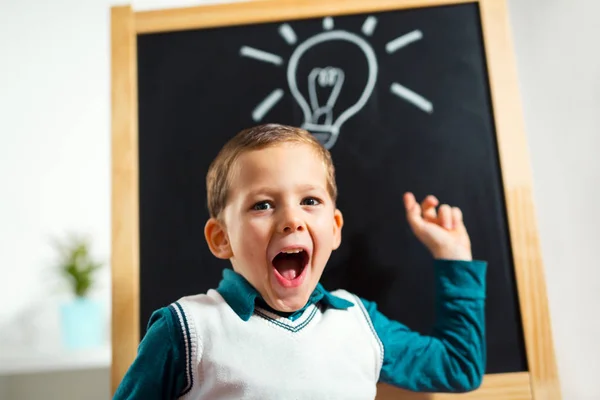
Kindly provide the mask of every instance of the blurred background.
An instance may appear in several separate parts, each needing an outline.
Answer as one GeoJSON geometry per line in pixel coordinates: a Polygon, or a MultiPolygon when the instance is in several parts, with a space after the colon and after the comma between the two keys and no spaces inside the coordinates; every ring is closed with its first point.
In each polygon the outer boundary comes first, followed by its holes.
{"type": "MultiPolygon", "coordinates": [[[[121,4],[106,0],[58,0],[51,2],[36,0],[1,0],[0,13],[0,399],[108,399],[110,358],[110,26],[110,6],[121,4]],[[87,334],[88,343],[79,342],[69,335],[70,319],[85,314],[94,334],[87,334]]],[[[593,0],[508,0],[534,183],[534,193],[563,398],[577,400],[600,399],[600,325],[597,308],[600,303],[600,259],[596,253],[600,245],[600,161],[600,23],[600,2],[593,0]]],[[[187,1],[134,0],[130,4],[137,10],[203,3],[187,1]]]]}

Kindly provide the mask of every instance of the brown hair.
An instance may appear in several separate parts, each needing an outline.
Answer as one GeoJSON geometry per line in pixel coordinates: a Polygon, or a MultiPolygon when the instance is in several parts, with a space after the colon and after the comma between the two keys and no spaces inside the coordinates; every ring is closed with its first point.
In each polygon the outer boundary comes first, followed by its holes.
{"type": "Polygon", "coordinates": [[[207,173],[206,182],[208,210],[211,217],[218,218],[225,207],[228,197],[230,181],[230,172],[236,160],[242,153],[253,150],[257,150],[283,143],[303,143],[312,146],[322,160],[326,169],[327,177],[327,189],[333,201],[337,200],[337,188],[335,180],[335,171],[330,152],[322,146],[314,136],[305,130],[295,127],[276,124],[265,124],[242,130],[225,144],[211,164],[207,173]]]}

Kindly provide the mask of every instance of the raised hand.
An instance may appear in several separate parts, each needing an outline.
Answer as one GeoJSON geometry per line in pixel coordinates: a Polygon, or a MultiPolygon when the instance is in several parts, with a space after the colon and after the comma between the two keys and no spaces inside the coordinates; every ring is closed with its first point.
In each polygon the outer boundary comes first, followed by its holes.
{"type": "Polygon", "coordinates": [[[470,239],[464,224],[461,210],[457,207],[452,207],[446,204],[439,205],[439,201],[434,195],[429,195],[419,204],[412,193],[408,192],[403,195],[408,222],[414,234],[429,250],[435,259],[472,260],[471,246],[470,239]]]}

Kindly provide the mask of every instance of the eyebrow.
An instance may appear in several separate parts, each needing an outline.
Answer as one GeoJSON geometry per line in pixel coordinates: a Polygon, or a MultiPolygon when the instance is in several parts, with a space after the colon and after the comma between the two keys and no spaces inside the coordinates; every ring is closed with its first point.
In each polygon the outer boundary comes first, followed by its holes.
{"type": "Polygon", "coordinates": [[[303,185],[299,185],[298,188],[299,190],[304,191],[310,191],[314,190],[319,191],[326,191],[326,189],[320,186],[309,184],[305,184],[303,185]]]}

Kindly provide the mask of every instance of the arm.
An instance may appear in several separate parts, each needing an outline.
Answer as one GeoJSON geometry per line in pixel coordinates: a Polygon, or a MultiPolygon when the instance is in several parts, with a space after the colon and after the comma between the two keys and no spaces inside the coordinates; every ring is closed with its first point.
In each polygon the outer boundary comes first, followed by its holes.
{"type": "Polygon", "coordinates": [[[112,400],[152,400],[177,399],[185,386],[185,364],[183,348],[184,343],[171,307],[166,307],[158,310],[152,314],[148,326],[148,330],[138,348],[137,356],[118,387],[112,400]]]}
{"type": "Polygon", "coordinates": [[[371,319],[376,332],[384,347],[384,358],[380,377],[380,381],[409,390],[427,392],[462,392],[474,390],[479,387],[484,373],[486,361],[484,308],[486,263],[479,261],[464,261],[436,260],[436,313],[437,319],[431,336],[424,336],[412,331],[398,322],[390,320],[378,311],[375,304],[361,299],[371,319]]]}

